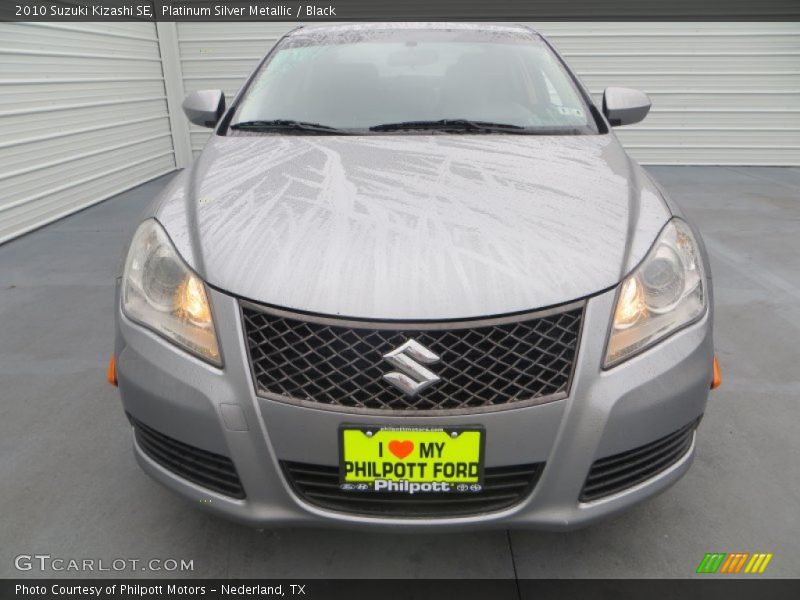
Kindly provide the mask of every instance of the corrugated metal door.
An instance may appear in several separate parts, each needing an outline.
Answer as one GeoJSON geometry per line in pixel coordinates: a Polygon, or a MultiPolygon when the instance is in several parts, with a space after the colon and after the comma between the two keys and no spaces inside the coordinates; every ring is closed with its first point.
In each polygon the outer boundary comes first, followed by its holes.
{"type": "MultiPolygon", "coordinates": [[[[617,130],[621,139],[634,157],[646,164],[723,164],[800,165],[800,23],[532,23],[555,44],[597,98],[605,86],[614,85],[641,88],[653,99],[653,111],[642,124],[617,130]]],[[[289,23],[178,23],[178,39],[185,89],[222,88],[229,97],[238,89],[246,75],[280,35],[296,25],[289,23]]],[[[207,137],[207,130],[193,128],[191,134],[192,147],[196,155],[207,137]]]]}
{"type": "Polygon", "coordinates": [[[92,23],[56,24],[1,23],[0,28],[0,242],[30,230],[174,169],[175,165],[158,41],[153,23],[92,23]]]}
{"type": "Polygon", "coordinates": [[[691,164],[800,165],[800,23],[551,23],[538,27],[560,50],[599,102],[604,87],[614,85],[640,88],[650,95],[654,107],[643,123],[617,130],[621,140],[636,159],[645,164],[691,164]]]}

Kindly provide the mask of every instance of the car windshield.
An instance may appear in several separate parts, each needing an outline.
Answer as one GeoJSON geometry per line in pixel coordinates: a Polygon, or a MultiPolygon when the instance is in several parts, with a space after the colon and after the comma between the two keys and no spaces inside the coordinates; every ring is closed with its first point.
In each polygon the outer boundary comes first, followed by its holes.
{"type": "Polygon", "coordinates": [[[295,34],[284,39],[256,73],[230,120],[232,132],[332,135],[362,133],[485,133],[570,135],[598,133],[597,125],[584,99],[558,58],[537,34],[523,30],[495,29],[355,29],[332,32],[295,34]]]}

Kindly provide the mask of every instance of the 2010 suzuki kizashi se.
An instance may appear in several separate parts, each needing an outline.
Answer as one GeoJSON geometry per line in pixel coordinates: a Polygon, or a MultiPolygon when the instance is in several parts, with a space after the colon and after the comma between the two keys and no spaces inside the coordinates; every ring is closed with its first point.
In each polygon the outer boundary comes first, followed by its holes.
{"type": "Polygon", "coordinates": [[[176,176],[154,203],[132,237],[118,286],[116,347],[110,370],[132,426],[137,460],[149,475],[203,507],[252,525],[338,524],[353,527],[574,527],[611,514],[667,488],[687,471],[694,456],[695,432],[717,373],[712,344],[712,307],[708,263],[698,234],[643,170],[628,157],[610,128],[642,120],[651,106],[646,94],[626,88],[607,88],[600,107],[541,35],[524,26],[407,23],[344,25],[297,29],[281,38],[228,106],[221,90],[195,91],[183,102],[190,121],[215,130],[195,164],[176,176]]]}

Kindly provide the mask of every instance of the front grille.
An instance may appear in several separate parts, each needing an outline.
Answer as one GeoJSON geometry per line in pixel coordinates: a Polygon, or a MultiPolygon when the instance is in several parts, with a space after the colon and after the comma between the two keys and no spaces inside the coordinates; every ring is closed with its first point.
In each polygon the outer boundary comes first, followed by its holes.
{"type": "Polygon", "coordinates": [[[642,482],[658,474],[679,460],[690,449],[698,421],[694,421],[671,434],[646,445],[628,451],[595,461],[591,468],[580,497],[580,501],[589,502],[616,493],[642,482]]]}
{"type": "Polygon", "coordinates": [[[517,504],[530,494],[540,477],[544,463],[538,463],[506,467],[485,468],[483,490],[479,492],[424,493],[406,494],[387,492],[369,492],[345,491],[340,489],[339,468],[333,467],[291,462],[281,462],[284,474],[297,495],[311,504],[330,510],[367,515],[378,515],[386,517],[443,517],[459,516],[497,511],[517,504]]]}
{"type": "Polygon", "coordinates": [[[275,313],[244,303],[242,309],[244,327],[252,370],[258,392],[277,395],[290,402],[312,402],[343,409],[416,412],[435,410],[487,410],[522,401],[538,402],[562,398],[568,393],[577,351],[583,313],[582,306],[490,323],[482,322],[473,327],[468,324],[398,325],[343,324],[333,319],[308,321],[275,313]],[[383,359],[383,355],[399,347],[411,338],[441,358],[436,364],[426,365],[442,380],[410,398],[382,377],[395,369],[383,359]]]}
{"type": "Polygon", "coordinates": [[[199,485],[224,495],[239,499],[245,498],[245,493],[234,465],[229,458],[194,447],[169,437],[149,427],[129,416],[134,429],[138,445],[147,455],[160,465],[179,476],[199,485]]]}

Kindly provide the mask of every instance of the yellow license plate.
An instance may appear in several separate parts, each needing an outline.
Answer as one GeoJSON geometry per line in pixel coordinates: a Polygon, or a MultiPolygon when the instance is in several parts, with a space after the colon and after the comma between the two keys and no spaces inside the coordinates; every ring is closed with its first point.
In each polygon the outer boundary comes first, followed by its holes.
{"type": "Polygon", "coordinates": [[[478,492],[482,490],[485,431],[479,427],[371,427],[344,425],[340,427],[340,488],[347,491],[417,493],[478,492]]]}

